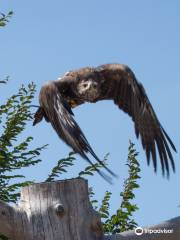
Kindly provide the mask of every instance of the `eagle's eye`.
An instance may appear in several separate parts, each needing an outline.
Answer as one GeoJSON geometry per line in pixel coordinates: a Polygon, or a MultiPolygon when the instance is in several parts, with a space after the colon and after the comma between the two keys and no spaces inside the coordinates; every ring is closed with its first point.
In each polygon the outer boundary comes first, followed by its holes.
{"type": "Polygon", "coordinates": [[[86,83],[84,83],[83,86],[85,88],[89,85],[86,83]]]}

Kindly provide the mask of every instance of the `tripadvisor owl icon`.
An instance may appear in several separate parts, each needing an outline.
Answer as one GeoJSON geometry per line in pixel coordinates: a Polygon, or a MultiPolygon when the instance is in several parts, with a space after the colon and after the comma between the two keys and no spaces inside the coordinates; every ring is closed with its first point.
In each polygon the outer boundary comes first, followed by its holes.
{"type": "Polygon", "coordinates": [[[139,227],[138,226],[135,230],[135,234],[138,235],[142,235],[143,233],[143,228],[139,227]]]}

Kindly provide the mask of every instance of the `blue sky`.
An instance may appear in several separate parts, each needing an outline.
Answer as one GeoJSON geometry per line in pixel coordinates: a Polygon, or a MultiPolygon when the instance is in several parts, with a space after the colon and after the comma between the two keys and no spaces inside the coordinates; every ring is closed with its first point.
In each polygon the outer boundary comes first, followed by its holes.
{"type": "MultiPolygon", "coordinates": [[[[38,92],[45,81],[56,79],[68,70],[75,69],[86,66],[95,66],[106,63],[118,62],[128,64],[144,86],[162,124],[174,142],[179,151],[179,129],[180,115],[179,111],[180,67],[180,30],[179,26],[180,20],[179,10],[180,4],[178,0],[171,1],[163,0],[145,0],[130,1],[114,0],[110,1],[104,0],[95,0],[87,1],[81,0],[71,1],[67,0],[41,1],[19,1],[1,0],[0,5],[0,12],[14,11],[14,15],[7,27],[0,30],[0,78],[10,75],[10,84],[1,91],[4,99],[16,91],[21,84],[27,84],[32,81],[37,84],[37,93],[33,104],[38,104],[38,92]]],[[[98,176],[89,179],[89,185],[94,187],[97,199],[101,200],[106,190],[112,191],[111,212],[115,211],[120,202],[119,193],[122,189],[123,180],[127,175],[126,163],[128,143],[130,138],[136,145],[136,149],[140,152],[139,159],[142,169],[140,182],[141,188],[136,191],[136,202],[141,209],[135,214],[135,220],[142,226],[153,224],[180,215],[180,210],[178,206],[180,202],[179,194],[180,170],[179,153],[174,155],[176,166],[176,174],[172,174],[170,180],[162,178],[159,165],[158,174],[154,174],[152,166],[148,167],[140,142],[136,140],[132,123],[129,117],[119,110],[112,102],[105,101],[94,104],[86,104],[74,110],[75,117],[98,156],[102,158],[106,153],[110,151],[109,164],[110,168],[118,174],[119,178],[114,180],[114,185],[110,185],[98,176]]],[[[38,166],[23,171],[29,179],[34,179],[38,181],[43,181],[51,169],[61,157],[66,157],[70,149],[57,136],[49,124],[43,122],[36,127],[32,127],[30,123],[25,135],[31,134],[34,138],[33,146],[49,143],[49,147],[42,153],[43,162],[38,166]]],[[[70,169],[66,177],[76,176],[78,171],[87,165],[79,156],[76,166],[70,169]]]]}

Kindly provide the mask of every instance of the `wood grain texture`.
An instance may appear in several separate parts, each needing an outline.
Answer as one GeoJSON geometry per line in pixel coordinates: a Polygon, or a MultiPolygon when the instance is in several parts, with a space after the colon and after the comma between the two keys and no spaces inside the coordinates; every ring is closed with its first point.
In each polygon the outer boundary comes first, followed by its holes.
{"type": "Polygon", "coordinates": [[[1,213],[6,211],[6,215],[1,220],[0,233],[5,235],[15,240],[72,240],[70,239],[79,240],[101,240],[103,237],[99,215],[94,210],[89,202],[87,181],[80,178],[48,183],[40,183],[29,186],[22,189],[20,203],[13,208],[3,203],[0,206],[1,213]],[[5,225],[2,230],[2,225],[5,225]]]}
{"type": "Polygon", "coordinates": [[[15,211],[15,209],[7,204],[1,201],[0,202],[0,234],[4,235],[8,237],[12,237],[13,227],[12,217],[15,211]]]}

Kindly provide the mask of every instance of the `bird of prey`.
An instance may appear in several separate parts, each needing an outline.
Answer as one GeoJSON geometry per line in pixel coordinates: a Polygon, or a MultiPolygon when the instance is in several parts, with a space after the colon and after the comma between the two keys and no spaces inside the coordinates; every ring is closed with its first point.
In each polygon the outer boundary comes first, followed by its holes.
{"type": "MultiPolygon", "coordinates": [[[[99,163],[104,164],[99,159],[92,149],[85,136],[73,117],[72,107],[73,108],[87,102],[92,103],[102,100],[113,100],[115,104],[132,118],[137,139],[140,135],[143,148],[145,150],[148,166],[152,158],[154,170],[157,171],[157,153],[158,153],[160,160],[163,175],[166,173],[168,177],[170,171],[169,164],[175,172],[175,166],[172,154],[170,148],[172,148],[176,153],[176,149],[172,141],[164,129],[159,121],[142,84],[137,80],[134,73],[127,65],[119,64],[107,64],[96,67],[87,67],[72,71],[67,72],[63,77],[55,81],[49,81],[40,90],[39,98],[40,106],[35,114],[33,126],[40,122],[43,118],[50,123],[61,139],[72,148],[75,152],[79,154],[91,164],[93,165],[92,161],[88,158],[87,153],[90,153],[99,163]]],[[[110,169],[104,166],[111,175],[115,175],[110,169]]],[[[98,169],[97,170],[102,176],[106,178],[98,169]]]]}

